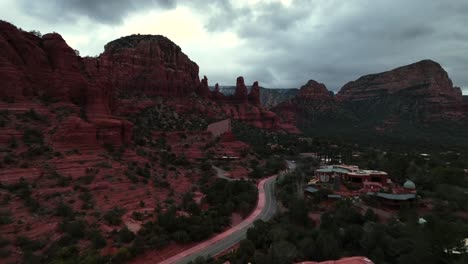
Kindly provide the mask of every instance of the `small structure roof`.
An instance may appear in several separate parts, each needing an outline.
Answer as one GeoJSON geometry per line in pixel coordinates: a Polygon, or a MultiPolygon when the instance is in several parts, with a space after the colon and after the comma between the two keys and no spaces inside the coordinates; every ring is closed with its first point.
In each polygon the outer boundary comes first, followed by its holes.
{"type": "Polygon", "coordinates": [[[407,189],[411,189],[412,190],[416,189],[416,186],[414,182],[410,180],[408,180],[404,183],[403,188],[407,189]]]}
{"type": "Polygon", "coordinates": [[[326,197],[336,199],[340,199],[343,197],[341,195],[335,194],[330,194],[326,197]]]}
{"type": "Polygon", "coordinates": [[[323,172],[328,173],[332,172],[343,173],[348,173],[352,170],[350,170],[343,168],[332,166],[325,166],[327,167],[323,167],[315,171],[319,172],[323,172]]]}
{"type": "Polygon", "coordinates": [[[387,173],[382,171],[372,170],[366,170],[360,169],[356,166],[350,165],[331,165],[322,167],[321,168],[316,170],[316,172],[331,173],[335,172],[338,173],[345,173],[349,175],[357,176],[378,175],[387,175],[387,173]]]}
{"type": "Polygon", "coordinates": [[[392,200],[404,201],[407,200],[414,199],[416,198],[416,194],[409,193],[401,194],[393,194],[377,192],[368,192],[367,195],[380,197],[385,199],[392,200]]]}
{"type": "Polygon", "coordinates": [[[321,262],[313,262],[309,261],[297,263],[295,264],[371,264],[375,263],[373,262],[369,259],[366,257],[346,257],[348,258],[344,258],[337,260],[332,260],[321,262]]]}
{"type": "Polygon", "coordinates": [[[305,191],[310,193],[314,193],[320,191],[318,189],[311,186],[308,187],[304,189],[305,191]]]}

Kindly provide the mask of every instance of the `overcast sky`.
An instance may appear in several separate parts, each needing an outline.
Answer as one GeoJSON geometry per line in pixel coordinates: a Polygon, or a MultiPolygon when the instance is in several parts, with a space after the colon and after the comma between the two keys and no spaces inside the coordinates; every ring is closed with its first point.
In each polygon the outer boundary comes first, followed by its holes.
{"type": "Polygon", "coordinates": [[[336,91],[347,82],[367,74],[380,72],[424,59],[431,59],[440,63],[447,70],[455,85],[464,88],[464,94],[468,94],[468,0],[391,0],[344,0],[340,1],[328,0],[149,0],[128,1],[120,0],[0,0],[0,19],[6,20],[25,30],[38,30],[43,33],[56,32],[61,34],[70,46],[80,51],[81,55],[98,56],[106,43],[121,36],[139,33],[165,35],[181,47],[183,51],[200,66],[200,76],[207,75],[211,85],[217,82],[223,85],[235,85],[235,77],[243,75],[248,85],[257,79],[263,87],[299,87],[311,79],[325,83],[329,89],[336,91]]]}

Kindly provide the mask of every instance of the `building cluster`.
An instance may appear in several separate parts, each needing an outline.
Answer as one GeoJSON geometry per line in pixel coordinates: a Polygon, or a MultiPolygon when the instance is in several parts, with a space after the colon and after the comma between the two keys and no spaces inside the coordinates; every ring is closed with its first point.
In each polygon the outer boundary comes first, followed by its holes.
{"type": "Polygon", "coordinates": [[[400,206],[407,203],[412,203],[416,198],[416,186],[412,181],[408,180],[401,186],[393,182],[388,178],[388,174],[382,171],[361,169],[357,166],[351,165],[340,165],[329,165],[323,166],[316,170],[305,191],[306,193],[311,194],[323,189],[334,192],[328,195],[329,198],[353,197],[362,195],[373,196],[380,200],[385,204],[393,206],[400,206]]]}

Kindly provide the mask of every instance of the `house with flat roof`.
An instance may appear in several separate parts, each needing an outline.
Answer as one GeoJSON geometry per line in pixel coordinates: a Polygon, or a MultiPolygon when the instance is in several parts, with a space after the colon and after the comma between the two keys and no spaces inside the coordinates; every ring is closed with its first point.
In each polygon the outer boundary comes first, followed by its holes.
{"type": "Polygon", "coordinates": [[[309,185],[304,190],[305,194],[310,196],[315,194],[321,189],[326,189],[333,192],[327,195],[328,198],[336,199],[340,199],[344,197],[356,197],[364,194],[370,197],[374,197],[384,205],[395,207],[399,207],[405,204],[412,204],[416,199],[416,187],[413,181],[408,180],[401,186],[395,184],[388,178],[388,174],[384,171],[361,169],[357,166],[351,165],[330,165],[321,167],[314,172],[314,177],[309,181],[309,185]]]}
{"type": "Polygon", "coordinates": [[[377,183],[383,186],[387,184],[388,176],[386,172],[374,170],[367,170],[361,169],[357,166],[351,165],[330,165],[326,166],[323,166],[315,171],[315,176],[318,181],[323,183],[327,183],[332,181],[338,177],[340,178],[342,182],[349,182],[354,184],[358,184],[362,185],[367,182],[377,183]]]}

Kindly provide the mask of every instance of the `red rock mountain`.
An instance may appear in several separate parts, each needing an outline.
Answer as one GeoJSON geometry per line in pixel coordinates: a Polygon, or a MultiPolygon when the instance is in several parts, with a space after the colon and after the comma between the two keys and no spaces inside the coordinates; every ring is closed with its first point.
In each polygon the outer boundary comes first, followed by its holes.
{"type": "MultiPolygon", "coordinates": [[[[0,246],[4,253],[0,257],[0,263],[31,263],[30,253],[35,261],[51,262],[49,253],[57,250],[54,243],[67,235],[63,223],[78,220],[80,232],[98,234],[100,238],[99,255],[115,254],[123,244],[117,245],[116,231],[127,227],[135,233],[145,224],[157,218],[154,208],[161,206],[163,213],[171,206],[181,207],[183,194],[195,191],[203,175],[212,175],[202,167],[202,160],[230,156],[239,157],[229,163],[231,177],[246,178],[251,169],[245,165],[258,158],[245,151],[250,146],[236,140],[225,126],[217,136],[205,130],[211,122],[231,117],[266,129],[294,131],[295,127],[280,123],[278,117],[257,104],[259,95],[255,89],[240,100],[209,89],[207,77],[199,81],[197,65],[181,52],[180,48],[165,37],[141,35],[125,37],[107,44],[103,54],[95,58],[82,58],[56,33],[41,36],[38,32],[28,33],[6,22],[0,21],[0,147],[0,200],[7,201],[1,205],[0,239],[10,243],[0,246]],[[17,242],[19,237],[43,245],[30,252],[17,242]],[[105,215],[119,209],[119,224],[105,220],[105,215]],[[65,205],[72,218],[57,212],[61,205],[65,205]]],[[[84,255],[94,244],[88,238],[70,241],[84,255]]],[[[165,255],[174,253],[173,242],[169,246],[155,252],[154,262],[161,261],[165,255]]],[[[197,188],[196,195],[200,211],[212,206],[203,199],[204,193],[197,188]]],[[[217,177],[211,177],[202,184],[211,186],[217,177]]],[[[221,228],[227,227],[230,222],[225,220],[221,228]]]]}
{"type": "Polygon", "coordinates": [[[190,60],[181,50],[181,48],[164,36],[154,35],[132,35],[115,40],[106,44],[104,52],[97,59],[86,59],[87,71],[93,76],[104,76],[110,79],[112,85],[119,92],[127,93],[138,92],[150,95],[170,96],[183,97],[195,91],[195,89],[200,83],[198,75],[199,70],[198,65],[190,60]]]}
{"type": "Polygon", "coordinates": [[[159,96],[173,98],[189,98],[190,94],[195,93],[207,99],[212,99],[221,104],[234,106],[236,107],[222,107],[229,112],[222,113],[237,119],[243,120],[261,128],[282,129],[275,114],[264,110],[259,103],[259,90],[255,89],[249,94],[242,77],[238,77],[238,87],[233,97],[225,96],[218,92],[209,90],[206,75],[200,83],[198,65],[189,59],[176,44],[163,36],[143,35],[134,35],[120,38],[107,44],[103,53],[97,58],[81,58],[70,48],[59,34],[46,34],[42,38],[21,30],[6,22],[0,22],[0,79],[3,84],[0,96],[3,101],[29,102],[36,97],[44,98],[50,101],[73,104],[85,110],[90,122],[96,126],[100,139],[121,137],[117,142],[122,142],[131,137],[131,124],[114,116],[117,106],[121,108],[125,103],[119,102],[120,98],[126,98],[130,96],[159,96]],[[248,103],[251,107],[239,106],[248,103]]]}
{"type": "Polygon", "coordinates": [[[373,99],[386,95],[391,95],[400,93],[404,93],[422,98],[428,103],[433,104],[445,104],[463,101],[460,87],[454,87],[446,71],[436,62],[429,60],[424,60],[419,62],[401,67],[382,73],[367,75],[346,84],[337,94],[337,99],[341,101],[353,101],[373,99]]]}
{"type": "Polygon", "coordinates": [[[301,87],[298,95],[297,96],[304,99],[313,100],[328,100],[333,98],[333,93],[327,90],[326,86],[325,85],[314,80],[309,80],[305,85],[301,87]]]}
{"type": "Polygon", "coordinates": [[[446,71],[436,62],[429,60],[425,60],[380,73],[367,75],[346,84],[335,96],[327,90],[325,86],[315,81],[310,81],[302,87],[298,95],[294,98],[278,105],[273,110],[283,121],[295,123],[308,130],[314,129],[324,135],[332,133],[362,136],[375,131],[381,134],[386,133],[398,137],[421,139],[425,134],[428,142],[433,140],[439,132],[444,135],[449,131],[442,131],[449,126],[457,127],[452,134],[460,134],[453,137],[453,143],[462,136],[464,129],[468,127],[468,102],[463,97],[460,88],[454,87],[446,71]]]}

